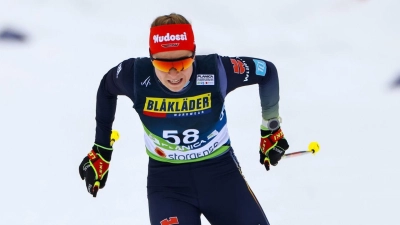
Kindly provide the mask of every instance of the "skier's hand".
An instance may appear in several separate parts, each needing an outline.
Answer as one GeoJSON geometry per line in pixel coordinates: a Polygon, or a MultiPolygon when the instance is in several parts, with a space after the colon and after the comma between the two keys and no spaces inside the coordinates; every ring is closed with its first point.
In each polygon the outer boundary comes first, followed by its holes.
{"type": "Polygon", "coordinates": [[[274,131],[261,129],[260,154],[260,163],[264,165],[267,171],[269,171],[271,165],[275,166],[279,163],[278,162],[282,157],[285,153],[285,152],[289,147],[287,140],[284,138],[284,134],[280,128],[279,128],[274,131]]]}
{"type": "Polygon", "coordinates": [[[94,144],[93,148],[83,160],[79,167],[79,172],[81,179],[86,181],[87,191],[96,198],[99,187],[100,189],[105,186],[108,175],[109,162],[110,162],[113,149],[110,146],[109,148],[94,144]]]}

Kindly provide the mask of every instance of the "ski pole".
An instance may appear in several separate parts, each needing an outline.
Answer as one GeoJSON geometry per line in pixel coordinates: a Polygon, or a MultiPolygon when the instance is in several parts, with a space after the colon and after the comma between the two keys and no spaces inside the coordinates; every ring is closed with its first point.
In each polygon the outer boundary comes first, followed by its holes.
{"type": "Polygon", "coordinates": [[[317,142],[311,142],[308,147],[308,150],[299,151],[285,154],[283,157],[283,158],[287,158],[299,156],[307,154],[311,154],[310,153],[314,155],[320,150],[319,143],[317,142]]]}

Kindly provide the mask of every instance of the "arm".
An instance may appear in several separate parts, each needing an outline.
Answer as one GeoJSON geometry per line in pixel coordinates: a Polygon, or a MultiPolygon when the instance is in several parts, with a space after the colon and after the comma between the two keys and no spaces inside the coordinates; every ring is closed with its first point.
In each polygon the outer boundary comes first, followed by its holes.
{"type": "Polygon", "coordinates": [[[129,59],[122,62],[122,63],[108,71],[104,76],[100,83],[97,93],[96,112],[96,130],[95,143],[103,146],[110,147],[110,138],[112,127],[113,121],[114,121],[117,103],[117,95],[123,95],[127,96],[133,100],[133,78],[134,76],[133,71],[134,59],[129,59]]]}
{"type": "Polygon", "coordinates": [[[118,95],[125,95],[133,99],[133,71],[134,59],[128,59],[110,70],[102,79],[97,93],[96,114],[96,136],[94,145],[89,153],[84,158],[79,166],[79,173],[82,180],[85,180],[87,191],[96,198],[98,190],[104,187],[107,181],[109,164],[113,150],[110,138],[112,131],[112,124],[114,120],[118,95]]]}
{"type": "MultiPolygon", "coordinates": [[[[262,111],[261,137],[260,146],[260,163],[265,166],[267,172],[270,168],[270,165],[277,165],[279,161],[289,147],[287,141],[280,128],[279,117],[279,83],[277,70],[273,63],[259,59],[247,57],[221,57],[226,79],[226,85],[221,85],[227,89],[222,88],[224,96],[233,90],[239,87],[255,84],[259,84],[259,93],[262,111]]],[[[224,83],[224,77],[221,83],[224,83]]]]}
{"type": "Polygon", "coordinates": [[[257,84],[259,85],[259,93],[261,104],[263,121],[279,117],[279,81],[276,67],[273,63],[260,59],[248,57],[220,57],[225,71],[227,84],[226,93],[227,94],[239,87],[257,84]]]}

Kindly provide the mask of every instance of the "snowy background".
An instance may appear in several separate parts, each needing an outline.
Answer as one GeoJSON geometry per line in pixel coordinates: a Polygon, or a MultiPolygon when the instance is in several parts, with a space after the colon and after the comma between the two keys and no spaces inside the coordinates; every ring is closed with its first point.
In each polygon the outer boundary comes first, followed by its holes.
{"type": "MultiPolygon", "coordinates": [[[[116,143],[107,186],[94,198],[87,193],[78,173],[78,165],[93,145],[95,124],[95,96],[100,79],[109,69],[130,57],[147,56],[149,26],[155,17],[173,12],[185,15],[193,24],[199,54],[216,53],[231,56],[252,56],[266,59],[276,64],[279,73],[281,86],[280,112],[283,119],[282,128],[291,146],[288,152],[305,150],[309,142],[318,141],[321,146],[320,154],[282,160],[278,166],[267,172],[258,162],[259,129],[261,114],[257,86],[244,87],[230,94],[226,100],[228,123],[233,145],[247,180],[254,191],[273,225],[345,225],[400,225],[400,171],[399,166],[400,88],[391,86],[400,77],[400,0],[286,0],[274,1],[260,0],[138,1],[116,0],[0,0],[0,30],[13,29],[26,34],[26,41],[0,40],[0,122],[1,128],[0,224],[17,225],[149,224],[147,208],[146,183],[148,157],[145,153],[140,122],[128,97],[120,97],[114,127],[120,131],[121,139],[116,143]]],[[[203,224],[210,224],[202,217],[203,224]]]]}

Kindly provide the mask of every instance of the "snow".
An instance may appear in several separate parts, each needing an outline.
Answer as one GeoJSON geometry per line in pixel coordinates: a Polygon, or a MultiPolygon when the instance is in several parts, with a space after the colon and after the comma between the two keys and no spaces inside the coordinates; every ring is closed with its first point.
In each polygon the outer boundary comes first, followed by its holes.
{"type": "MultiPolygon", "coordinates": [[[[27,42],[0,41],[0,91],[2,148],[0,187],[0,223],[9,225],[108,224],[149,224],[146,193],[147,157],[144,148],[142,127],[130,100],[124,96],[119,98],[114,128],[119,130],[121,137],[116,144],[107,184],[94,199],[86,192],[84,183],[78,176],[78,165],[93,144],[95,124],[95,96],[101,77],[111,68],[130,57],[148,56],[148,29],[153,19],[160,15],[176,12],[185,15],[194,25],[198,54],[217,53],[222,55],[259,57],[274,62],[280,75],[281,93],[280,112],[283,119],[282,127],[291,147],[289,152],[305,150],[310,141],[319,141],[321,152],[315,156],[310,155],[283,160],[268,173],[258,162],[259,129],[261,114],[257,86],[244,87],[233,92],[226,99],[228,124],[233,146],[245,176],[273,225],[302,224],[346,225],[399,224],[400,181],[398,130],[400,126],[400,90],[391,86],[393,81],[398,79],[400,68],[399,0],[323,0],[239,1],[233,0],[171,1],[67,0],[0,0],[0,31],[9,27],[27,34],[27,42]]],[[[203,224],[210,224],[202,217],[203,224]]]]}

